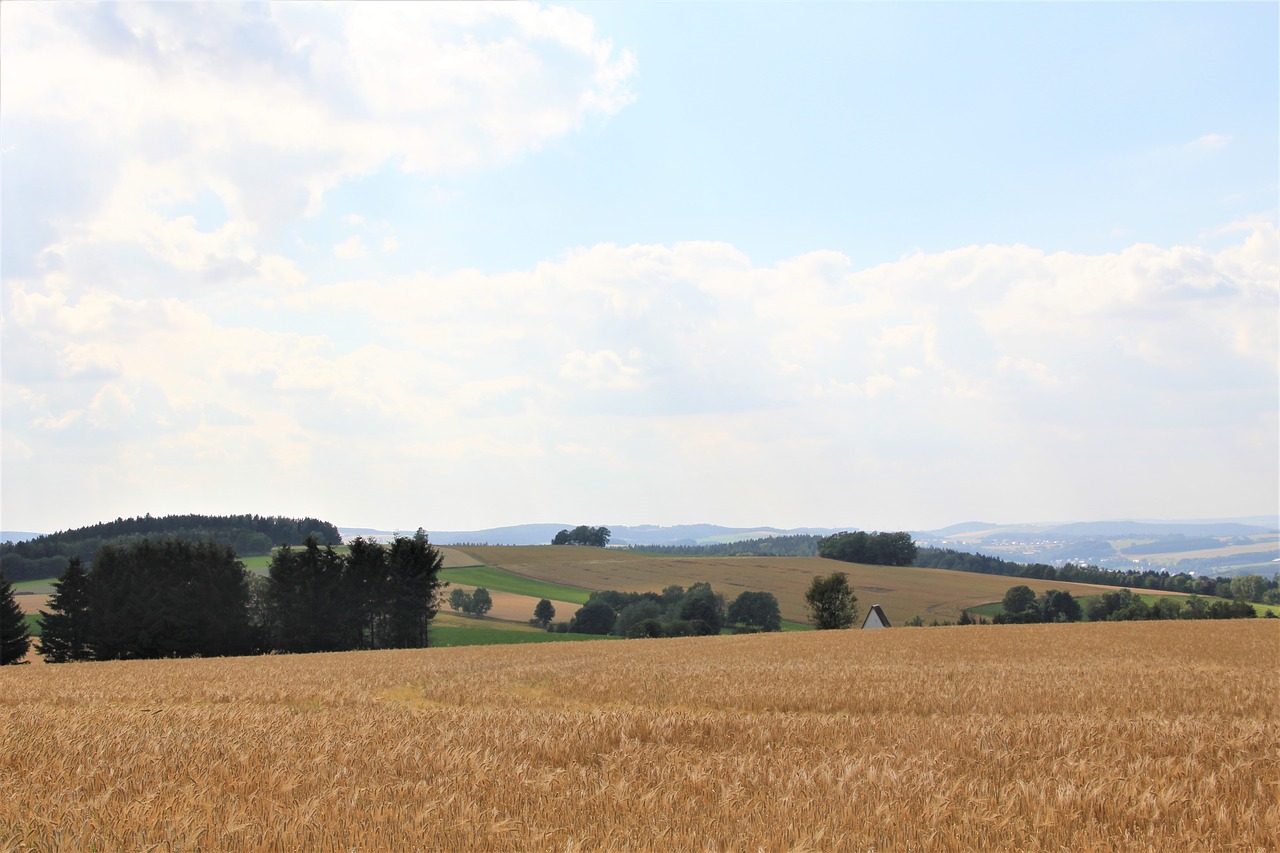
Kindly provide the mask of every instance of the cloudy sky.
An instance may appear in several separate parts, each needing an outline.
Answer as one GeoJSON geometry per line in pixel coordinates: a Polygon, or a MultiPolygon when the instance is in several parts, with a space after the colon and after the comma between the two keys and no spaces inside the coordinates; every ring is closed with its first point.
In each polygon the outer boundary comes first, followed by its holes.
{"type": "Polygon", "coordinates": [[[46,532],[122,516],[187,512],[315,515],[348,527],[468,529],[527,522],[927,528],[973,519],[999,522],[1275,514],[1280,506],[1277,4],[324,4],[58,4],[0,3],[0,227],[3,287],[2,527],[46,532]]]}

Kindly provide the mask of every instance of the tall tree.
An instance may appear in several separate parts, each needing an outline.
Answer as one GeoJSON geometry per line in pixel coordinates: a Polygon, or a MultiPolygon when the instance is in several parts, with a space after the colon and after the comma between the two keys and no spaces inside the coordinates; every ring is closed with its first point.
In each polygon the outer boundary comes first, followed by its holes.
{"type": "Polygon", "coordinates": [[[0,573],[0,665],[21,664],[30,649],[30,638],[24,615],[16,601],[13,588],[3,573],[0,573]]]}
{"type": "Polygon", "coordinates": [[[849,584],[846,574],[842,572],[835,572],[828,576],[819,576],[815,577],[805,595],[806,603],[812,621],[817,629],[842,629],[851,627],[855,623],[857,612],[857,598],[849,584]]]}
{"type": "Polygon", "coordinates": [[[88,578],[79,557],[72,557],[64,574],[54,585],[54,592],[49,601],[49,611],[41,611],[42,627],[39,649],[46,663],[58,663],[90,660],[93,656],[90,635],[91,623],[90,619],[88,578]]]}
{"type": "MultiPolygon", "coordinates": [[[[396,537],[391,544],[387,560],[388,572],[381,607],[385,628],[379,646],[391,648],[409,648],[429,646],[429,627],[440,606],[440,593],[443,583],[438,577],[443,561],[443,555],[431,545],[424,530],[419,528],[413,537],[396,537]]],[[[474,608],[477,595],[473,593],[472,602],[474,608]]]]}

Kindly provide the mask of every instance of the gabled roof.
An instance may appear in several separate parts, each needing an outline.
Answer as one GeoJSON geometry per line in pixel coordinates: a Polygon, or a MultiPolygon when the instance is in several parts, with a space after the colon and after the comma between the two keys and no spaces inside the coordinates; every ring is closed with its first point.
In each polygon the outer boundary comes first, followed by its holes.
{"type": "Polygon", "coordinates": [[[879,604],[873,604],[869,609],[863,623],[862,628],[867,628],[869,623],[873,623],[873,616],[879,623],[879,625],[872,624],[871,627],[891,627],[889,621],[881,608],[879,604]]]}

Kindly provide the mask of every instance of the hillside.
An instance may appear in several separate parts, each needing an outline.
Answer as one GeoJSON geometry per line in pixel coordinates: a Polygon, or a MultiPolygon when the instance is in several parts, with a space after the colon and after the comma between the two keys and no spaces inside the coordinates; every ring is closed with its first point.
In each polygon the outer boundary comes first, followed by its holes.
{"type": "Polygon", "coordinates": [[[799,634],[18,667],[0,669],[0,743],[19,744],[0,766],[0,849],[401,850],[776,850],[1064,850],[1273,850],[1280,813],[1272,788],[1280,773],[1276,696],[1264,673],[1279,665],[1280,623],[1252,620],[1226,623],[1178,622],[1016,626],[799,634]]]}
{"type": "Polygon", "coordinates": [[[771,591],[778,599],[784,620],[799,622],[807,621],[803,596],[814,576],[845,571],[857,594],[861,614],[872,604],[880,604],[893,625],[899,625],[917,615],[926,620],[955,621],[965,608],[1000,600],[1009,587],[1023,582],[1038,593],[1048,589],[1064,589],[1080,597],[1114,590],[1110,587],[1011,578],[934,569],[861,565],[817,558],[722,557],[650,557],[623,550],[557,546],[460,547],[478,562],[530,578],[589,589],[615,589],[632,592],[659,591],[672,583],[687,587],[696,582],[708,582],[729,601],[745,590],[771,591]]]}
{"type": "Polygon", "coordinates": [[[192,541],[209,541],[233,548],[240,557],[269,554],[273,547],[285,544],[298,545],[313,535],[323,543],[341,543],[342,537],[335,525],[318,519],[252,515],[216,516],[190,514],[156,517],[147,516],[117,520],[33,537],[29,539],[0,543],[0,568],[11,582],[58,577],[64,572],[70,558],[78,557],[87,565],[91,564],[96,554],[104,545],[121,546],[143,538],[177,538],[192,541]]]}

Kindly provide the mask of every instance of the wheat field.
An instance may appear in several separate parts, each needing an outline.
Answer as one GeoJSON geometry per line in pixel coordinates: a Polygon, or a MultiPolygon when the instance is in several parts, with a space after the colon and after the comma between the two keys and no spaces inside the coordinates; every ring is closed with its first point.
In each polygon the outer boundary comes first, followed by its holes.
{"type": "Polygon", "coordinates": [[[1280,659],[1280,623],[1268,619],[1228,622],[1117,623],[908,629],[221,659],[5,667],[0,676],[0,849],[33,850],[1084,850],[1274,850],[1280,831],[1280,717],[1274,679],[1280,659]]]}

